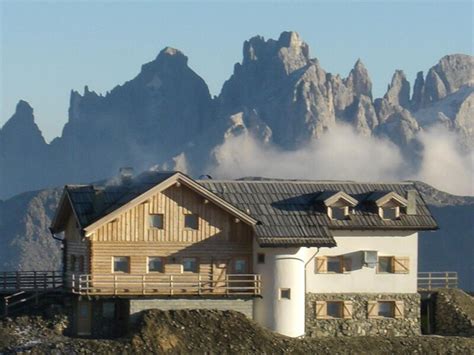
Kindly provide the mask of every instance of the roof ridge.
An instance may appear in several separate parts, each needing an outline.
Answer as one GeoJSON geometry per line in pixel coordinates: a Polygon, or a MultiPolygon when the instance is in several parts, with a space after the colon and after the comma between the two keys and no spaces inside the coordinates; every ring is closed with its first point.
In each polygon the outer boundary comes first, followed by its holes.
{"type": "Polygon", "coordinates": [[[311,184],[309,183],[328,184],[359,184],[382,185],[387,185],[391,184],[400,185],[414,185],[414,182],[406,181],[400,181],[378,182],[362,182],[346,180],[283,180],[285,179],[277,180],[270,180],[272,179],[264,180],[250,180],[214,179],[196,179],[195,181],[199,183],[204,183],[208,182],[213,183],[217,182],[218,183],[304,183],[311,184]]]}

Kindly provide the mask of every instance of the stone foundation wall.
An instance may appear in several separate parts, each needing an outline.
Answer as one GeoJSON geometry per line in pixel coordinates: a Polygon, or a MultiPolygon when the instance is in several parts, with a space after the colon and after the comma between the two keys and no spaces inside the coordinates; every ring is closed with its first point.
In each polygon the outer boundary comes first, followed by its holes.
{"type": "Polygon", "coordinates": [[[171,310],[188,309],[203,309],[226,310],[232,310],[240,312],[247,316],[248,318],[253,319],[253,298],[231,298],[219,299],[211,298],[207,299],[203,298],[180,298],[178,299],[170,298],[164,299],[130,299],[130,314],[132,322],[139,312],[149,309],[171,310]]]}
{"type": "Polygon", "coordinates": [[[393,336],[409,336],[420,335],[420,294],[324,294],[306,293],[306,335],[310,337],[335,336],[364,336],[371,335],[378,336],[382,335],[393,336]],[[352,301],[352,319],[316,319],[316,301],[352,301]],[[384,300],[403,301],[404,309],[403,318],[368,318],[368,301],[382,301],[384,300]]]}

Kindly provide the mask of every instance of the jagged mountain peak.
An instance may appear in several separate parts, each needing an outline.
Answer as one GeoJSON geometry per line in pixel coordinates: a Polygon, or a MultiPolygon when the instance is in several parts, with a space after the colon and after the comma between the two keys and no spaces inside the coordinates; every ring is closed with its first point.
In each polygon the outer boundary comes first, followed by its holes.
{"type": "Polygon", "coordinates": [[[300,37],[297,33],[288,31],[281,33],[278,40],[270,39],[266,40],[261,36],[255,36],[244,42],[242,67],[257,65],[265,66],[274,71],[280,72],[280,74],[289,75],[294,71],[308,64],[310,60],[309,55],[309,47],[300,37]]]}
{"type": "Polygon", "coordinates": [[[42,134],[34,121],[33,109],[28,102],[20,99],[16,106],[15,113],[11,117],[4,125],[2,129],[3,132],[14,130],[18,134],[24,131],[29,133],[34,132],[39,132],[40,136],[42,134]]]}
{"type": "Polygon", "coordinates": [[[410,85],[403,70],[397,69],[393,74],[391,82],[388,86],[386,94],[384,95],[384,99],[388,100],[388,102],[394,105],[398,105],[407,109],[410,105],[410,85]]]}
{"type": "Polygon", "coordinates": [[[345,81],[345,84],[349,87],[353,89],[356,96],[364,95],[372,98],[372,83],[367,69],[363,63],[360,58],[355,62],[353,69],[350,71],[349,75],[345,81]]]}

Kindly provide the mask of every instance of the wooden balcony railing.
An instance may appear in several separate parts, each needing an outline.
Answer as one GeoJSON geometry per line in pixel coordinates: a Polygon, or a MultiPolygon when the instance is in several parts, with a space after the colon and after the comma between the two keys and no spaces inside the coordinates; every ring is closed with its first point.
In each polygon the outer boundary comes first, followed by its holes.
{"type": "Polygon", "coordinates": [[[63,275],[61,271],[0,271],[0,293],[10,293],[22,291],[45,291],[57,289],[62,286],[63,278],[62,280],[63,275]]]}
{"type": "Polygon", "coordinates": [[[206,274],[92,274],[73,274],[70,278],[70,287],[73,293],[84,295],[260,295],[261,291],[261,279],[259,274],[230,274],[226,275],[220,279],[213,279],[212,275],[206,274]]]}
{"type": "Polygon", "coordinates": [[[418,272],[418,290],[430,290],[438,288],[458,288],[458,276],[457,272],[418,272]]]}

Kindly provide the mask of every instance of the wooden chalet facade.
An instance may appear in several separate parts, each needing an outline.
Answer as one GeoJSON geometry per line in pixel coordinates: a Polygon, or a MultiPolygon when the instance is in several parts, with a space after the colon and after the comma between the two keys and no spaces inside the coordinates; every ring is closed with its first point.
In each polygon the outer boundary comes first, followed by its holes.
{"type": "Polygon", "coordinates": [[[75,298],[76,333],[85,335],[98,332],[99,328],[124,329],[132,315],[146,308],[216,308],[240,310],[269,328],[291,336],[299,336],[304,329],[308,292],[330,279],[319,281],[320,266],[314,265],[315,284],[308,286],[309,264],[331,259],[322,255],[315,258],[316,249],[336,250],[336,237],[352,230],[384,231],[391,235],[410,236],[420,230],[433,229],[437,226],[419,195],[407,193],[411,185],[376,185],[257,181],[237,181],[227,182],[208,180],[196,181],[179,172],[147,172],[135,178],[125,177],[117,183],[104,186],[82,185],[66,186],[51,227],[52,234],[64,232],[63,243],[64,286],[75,298]],[[383,209],[394,207],[391,219],[383,217],[383,209]],[[418,202],[413,213],[413,198],[418,202]],[[391,192],[381,193],[382,188],[391,192]]]}

